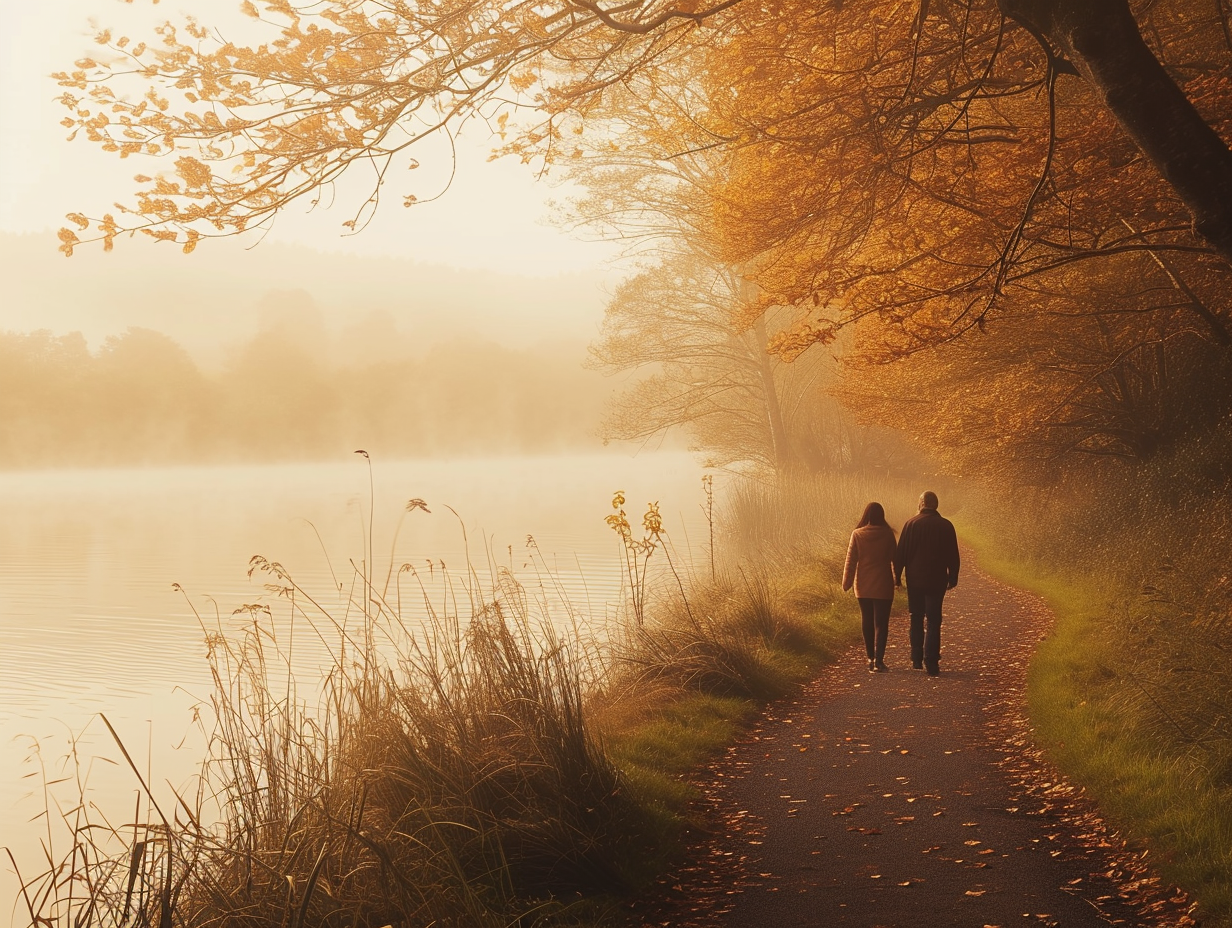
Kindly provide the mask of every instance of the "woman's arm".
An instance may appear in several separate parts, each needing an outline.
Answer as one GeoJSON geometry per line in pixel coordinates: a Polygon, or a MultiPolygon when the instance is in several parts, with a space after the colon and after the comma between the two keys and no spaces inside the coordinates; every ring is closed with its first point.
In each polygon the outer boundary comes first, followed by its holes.
{"type": "Polygon", "coordinates": [[[845,592],[849,590],[853,587],[858,556],[856,536],[853,532],[849,545],[845,561],[843,575],[842,588],[845,592]]]}

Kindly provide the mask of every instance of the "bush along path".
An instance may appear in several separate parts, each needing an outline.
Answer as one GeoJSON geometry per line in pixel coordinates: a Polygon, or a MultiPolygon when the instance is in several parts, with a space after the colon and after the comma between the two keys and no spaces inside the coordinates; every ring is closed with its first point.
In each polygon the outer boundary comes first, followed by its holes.
{"type": "Polygon", "coordinates": [[[771,705],[742,739],[699,776],[697,784],[716,830],[693,849],[689,862],[666,882],[662,898],[638,914],[645,925],[708,925],[736,928],[841,925],[899,928],[914,926],[1196,926],[1187,897],[1153,877],[1142,849],[1127,846],[1103,820],[1092,802],[1053,770],[1034,746],[1024,709],[1026,669],[1036,645],[1051,625],[1051,615],[1040,600],[967,568],[959,587],[947,596],[940,677],[911,670],[904,593],[896,598],[886,673],[870,674],[860,646],[793,697],[771,705]]]}

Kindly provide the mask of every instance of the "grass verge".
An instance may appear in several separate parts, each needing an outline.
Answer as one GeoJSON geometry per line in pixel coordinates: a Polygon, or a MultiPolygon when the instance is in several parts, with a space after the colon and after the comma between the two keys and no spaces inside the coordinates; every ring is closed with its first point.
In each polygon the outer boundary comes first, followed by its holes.
{"type": "MultiPolygon", "coordinates": [[[[1056,627],[1034,655],[1028,678],[1028,709],[1039,740],[1062,771],[1094,797],[1105,814],[1129,839],[1147,848],[1163,878],[1186,890],[1197,900],[1206,925],[1232,927],[1232,787],[1223,743],[1205,737],[1157,695],[1159,668],[1144,666],[1143,653],[1156,626],[1194,619],[1178,614],[1169,602],[1146,597],[1089,576],[1067,575],[1054,568],[1008,557],[996,538],[964,525],[964,537],[979,553],[981,567],[998,579],[1042,596],[1056,615],[1056,627]]],[[[1177,665],[1166,669],[1180,684],[1195,668],[1177,665]]]]}
{"type": "Polygon", "coordinates": [[[642,634],[625,655],[617,683],[593,706],[593,716],[612,758],[659,825],[652,874],[659,874],[683,849],[682,840],[690,828],[705,824],[691,820],[689,775],[732,742],[766,702],[790,692],[860,636],[856,605],[829,577],[837,576],[838,565],[829,560],[797,560],[780,564],[774,574],[759,570],[754,582],[747,571],[698,591],[695,604],[676,603],[663,625],[642,634]]]}

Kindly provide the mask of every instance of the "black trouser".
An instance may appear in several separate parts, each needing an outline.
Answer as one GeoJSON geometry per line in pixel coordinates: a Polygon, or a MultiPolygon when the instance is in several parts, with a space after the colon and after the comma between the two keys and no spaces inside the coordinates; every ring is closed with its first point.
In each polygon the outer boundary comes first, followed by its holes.
{"type": "Polygon", "coordinates": [[[935,670],[939,665],[942,616],[942,605],[945,592],[915,592],[908,587],[908,608],[910,616],[910,640],[913,665],[923,664],[926,668],[935,670]]]}
{"type": "Polygon", "coordinates": [[[883,662],[888,634],[888,629],[892,600],[884,599],[857,598],[862,614],[862,628],[868,659],[879,664],[883,662]]]}

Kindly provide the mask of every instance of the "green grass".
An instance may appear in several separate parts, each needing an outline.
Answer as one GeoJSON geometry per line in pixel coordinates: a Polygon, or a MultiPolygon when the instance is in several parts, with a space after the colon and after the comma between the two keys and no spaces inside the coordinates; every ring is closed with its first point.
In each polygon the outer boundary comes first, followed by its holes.
{"type": "Polygon", "coordinates": [[[609,756],[656,825],[655,853],[648,861],[647,875],[659,875],[684,849],[683,842],[691,827],[704,825],[692,819],[690,775],[728,746],[768,700],[784,695],[814,675],[860,635],[857,606],[831,579],[837,569],[832,559],[780,561],[773,573],[751,567],[696,592],[690,606],[659,604],[668,613],[632,647],[617,683],[593,709],[609,756]]]}
{"type": "Polygon", "coordinates": [[[1028,676],[1028,708],[1039,742],[1064,773],[1096,799],[1107,818],[1131,840],[1150,849],[1152,860],[1164,879],[1185,889],[1198,901],[1208,926],[1232,926],[1232,791],[1227,774],[1208,749],[1180,736],[1174,725],[1152,718],[1151,695],[1134,669],[1139,661],[1134,638],[1168,615],[1133,591],[1102,585],[1093,577],[1068,576],[1054,569],[1007,558],[994,538],[964,525],[963,538],[978,550],[981,567],[1001,580],[1042,596],[1056,615],[1056,627],[1036,652],[1028,676]]]}

